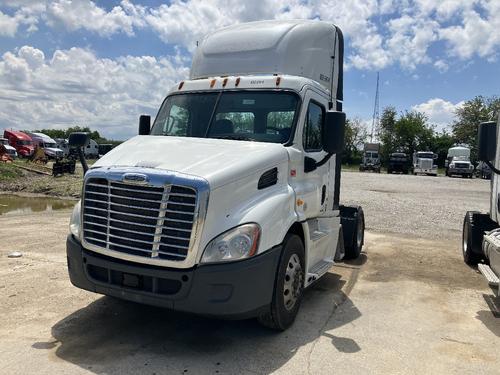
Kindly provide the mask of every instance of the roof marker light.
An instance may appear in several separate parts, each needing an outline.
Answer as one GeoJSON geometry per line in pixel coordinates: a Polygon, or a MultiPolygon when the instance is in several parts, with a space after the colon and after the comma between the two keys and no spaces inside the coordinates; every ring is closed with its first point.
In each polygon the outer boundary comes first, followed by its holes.
{"type": "Polygon", "coordinates": [[[184,84],[184,81],[180,82],[179,87],[178,85],[178,90],[181,90],[184,84]]]}
{"type": "Polygon", "coordinates": [[[210,88],[213,88],[215,86],[216,80],[217,79],[213,79],[210,84],[210,88]]]}
{"type": "Polygon", "coordinates": [[[237,87],[239,85],[240,81],[240,77],[238,77],[235,82],[235,87],[237,87]]]}
{"type": "Polygon", "coordinates": [[[228,78],[224,78],[223,82],[222,87],[225,87],[228,81],[228,78]]]}
{"type": "Polygon", "coordinates": [[[276,86],[279,86],[281,81],[281,77],[278,76],[276,79],[276,86]]]}

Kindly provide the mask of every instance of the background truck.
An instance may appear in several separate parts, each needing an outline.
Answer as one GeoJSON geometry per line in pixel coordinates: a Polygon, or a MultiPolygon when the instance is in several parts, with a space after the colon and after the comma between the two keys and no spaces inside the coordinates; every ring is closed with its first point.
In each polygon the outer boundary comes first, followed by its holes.
{"type": "Polygon", "coordinates": [[[373,171],[379,174],[381,169],[380,150],[380,144],[376,143],[364,143],[364,150],[363,154],[362,161],[359,168],[360,171],[373,171]]]}
{"type": "Polygon", "coordinates": [[[0,146],[1,144],[4,148],[6,152],[12,159],[16,159],[18,155],[16,149],[8,144],[10,143],[9,142],[7,138],[0,138],[0,146]]]}
{"type": "Polygon", "coordinates": [[[437,165],[433,163],[437,159],[437,155],[432,152],[428,151],[418,151],[413,154],[413,167],[412,167],[414,175],[420,174],[424,174],[428,175],[437,176],[438,170],[437,165]]]}
{"type": "Polygon", "coordinates": [[[27,133],[31,138],[33,142],[34,146],[42,148],[46,156],[50,159],[59,159],[64,157],[64,151],[57,147],[57,144],[55,140],[45,134],[41,133],[33,132],[29,132],[31,133],[27,133]]]}
{"type": "Polygon", "coordinates": [[[390,174],[395,172],[398,173],[408,174],[411,167],[411,163],[409,159],[407,154],[399,152],[395,152],[390,154],[388,163],[387,168],[387,173],[390,174]]]}
{"type": "Polygon", "coordinates": [[[499,297],[500,257],[500,230],[499,226],[500,216],[500,133],[497,128],[500,123],[500,114],[497,122],[492,121],[481,123],[479,127],[478,142],[478,158],[490,167],[492,174],[490,201],[490,213],[481,213],[477,211],[468,211],[464,217],[463,232],[462,250],[464,261],[470,265],[478,265],[479,270],[487,280],[494,293],[499,297]],[[477,264],[482,261],[485,263],[477,264]]]}
{"type": "MultiPolygon", "coordinates": [[[[339,28],[326,21],[265,21],[231,26],[208,35],[199,45],[194,55],[189,79],[176,84],[163,102],[152,126],[149,116],[140,116],[139,135],[116,147],[101,158],[85,173],[82,199],[73,212],[67,244],[68,267],[71,282],[80,288],[137,302],[162,306],[176,310],[228,318],[257,318],[264,325],[283,331],[293,323],[303,297],[303,290],[327,273],[335,260],[359,257],[364,241],[364,215],[361,207],[340,205],[340,155],[343,145],[345,115],[342,111],[343,89],[343,37],[339,28]]],[[[70,137],[70,143],[81,148],[87,145],[86,136],[76,133],[70,137]]]]}
{"type": "Polygon", "coordinates": [[[448,149],[447,158],[445,162],[445,174],[450,177],[454,175],[458,175],[464,177],[472,178],[474,171],[474,167],[470,160],[470,149],[466,147],[456,146],[448,149]]]}
{"type": "Polygon", "coordinates": [[[30,136],[22,132],[13,130],[4,130],[4,138],[8,139],[9,144],[16,149],[19,157],[30,157],[34,152],[34,148],[32,140],[30,136]]]}

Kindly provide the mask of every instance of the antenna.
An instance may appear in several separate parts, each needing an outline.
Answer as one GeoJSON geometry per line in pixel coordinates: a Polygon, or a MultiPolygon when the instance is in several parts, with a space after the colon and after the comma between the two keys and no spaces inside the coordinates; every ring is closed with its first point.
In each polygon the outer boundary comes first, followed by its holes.
{"type": "Polygon", "coordinates": [[[379,113],[379,72],[377,72],[377,75],[376,90],[374,108],[372,120],[372,124],[370,138],[370,142],[373,143],[374,131],[379,129],[380,116],[379,113]]]}

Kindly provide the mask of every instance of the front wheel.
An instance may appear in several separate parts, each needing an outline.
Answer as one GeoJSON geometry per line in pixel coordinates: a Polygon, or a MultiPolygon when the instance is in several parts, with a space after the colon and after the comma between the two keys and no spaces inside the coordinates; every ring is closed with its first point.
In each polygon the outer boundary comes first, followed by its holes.
{"type": "Polygon", "coordinates": [[[258,318],[259,322],[265,326],[277,330],[284,331],[293,324],[299,309],[301,303],[305,276],[304,257],[304,246],[300,237],[289,233],[285,238],[277,276],[274,287],[273,298],[269,310],[258,318]]]}

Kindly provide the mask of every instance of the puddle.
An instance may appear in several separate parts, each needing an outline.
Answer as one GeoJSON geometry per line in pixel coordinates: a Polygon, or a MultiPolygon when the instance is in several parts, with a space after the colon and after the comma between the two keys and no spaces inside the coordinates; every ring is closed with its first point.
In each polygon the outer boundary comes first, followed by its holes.
{"type": "Polygon", "coordinates": [[[72,208],[76,203],[76,201],[42,197],[24,197],[13,195],[6,195],[0,194],[0,215],[10,215],[23,214],[35,212],[53,211],[72,208]]]}

